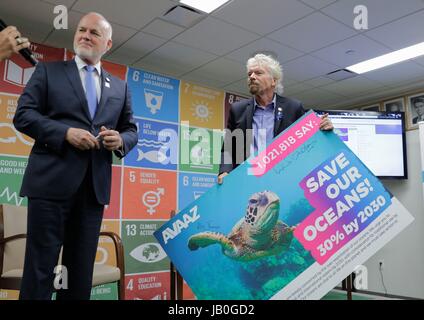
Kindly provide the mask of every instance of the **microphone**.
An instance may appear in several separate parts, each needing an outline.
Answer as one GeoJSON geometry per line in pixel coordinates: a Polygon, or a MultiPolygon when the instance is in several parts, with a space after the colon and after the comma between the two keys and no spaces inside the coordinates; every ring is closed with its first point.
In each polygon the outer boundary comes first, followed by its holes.
{"type": "MultiPolygon", "coordinates": [[[[19,50],[19,52],[31,65],[35,66],[38,62],[38,61],[34,56],[30,49],[26,48],[19,50]]],[[[0,19],[0,31],[1,31],[7,27],[7,25],[4,21],[0,19]]]]}

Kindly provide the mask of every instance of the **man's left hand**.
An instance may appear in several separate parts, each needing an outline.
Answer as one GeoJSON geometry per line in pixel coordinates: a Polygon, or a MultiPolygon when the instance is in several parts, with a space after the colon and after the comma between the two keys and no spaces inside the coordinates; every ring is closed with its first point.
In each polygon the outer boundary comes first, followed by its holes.
{"type": "Polygon", "coordinates": [[[331,121],[328,117],[328,112],[321,117],[320,126],[320,130],[329,131],[334,129],[334,127],[331,121]]]}
{"type": "Polygon", "coordinates": [[[122,146],[122,138],[119,133],[118,131],[112,130],[107,129],[105,126],[102,126],[99,134],[102,139],[102,143],[105,149],[109,150],[110,151],[114,151],[120,149],[122,146]]]}

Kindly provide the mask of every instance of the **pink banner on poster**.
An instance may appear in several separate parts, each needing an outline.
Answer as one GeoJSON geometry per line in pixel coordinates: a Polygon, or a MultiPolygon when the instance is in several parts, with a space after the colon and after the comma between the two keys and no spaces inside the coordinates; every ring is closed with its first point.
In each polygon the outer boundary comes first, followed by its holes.
{"type": "Polygon", "coordinates": [[[311,115],[306,116],[303,120],[298,122],[288,130],[282,134],[263,151],[255,158],[251,162],[253,175],[258,176],[262,176],[270,170],[277,164],[288,156],[293,152],[319,130],[320,118],[314,113],[309,114],[311,115]]]}

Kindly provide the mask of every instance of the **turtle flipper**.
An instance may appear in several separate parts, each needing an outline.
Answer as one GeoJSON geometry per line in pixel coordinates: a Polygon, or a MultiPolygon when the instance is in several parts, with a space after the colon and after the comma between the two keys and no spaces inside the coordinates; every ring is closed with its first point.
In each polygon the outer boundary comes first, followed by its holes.
{"type": "Polygon", "coordinates": [[[219,233],[209,232],[203,232],[194,235],[189,238],[188,242],[188,246],[190,250],[196,250],[199,248],[203,248],[215,244],[220,244],[225,251],[229,249],[234,250],[234,244],[229,238],[224,235],[219,233]]]}

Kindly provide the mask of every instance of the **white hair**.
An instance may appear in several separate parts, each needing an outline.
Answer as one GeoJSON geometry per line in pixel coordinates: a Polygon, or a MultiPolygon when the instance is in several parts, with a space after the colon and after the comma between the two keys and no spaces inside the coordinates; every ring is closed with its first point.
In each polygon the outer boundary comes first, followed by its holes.
{"type": "Polygon", "coordinates": [[[108,20],[101,14],[96,12],[90,12],[84,16],[91,15],[95,15],[99,17],[102,21],[102,23],[104,30],[107,33],[105,34],[107,39],[110,40],[112,39],[112,27],[108,20]]]}
{"type": "Polygon", "coordinates": [[[284,88],[282,83],[283,79],[283,72],[281,64],[271,56],[259,53],[254,56],[248,59],[246,66],[248,70],[250,66],[257,65],[264,67],[269,71],[272,77],[275,80],[276,84],[274,91],[281,96],[284,88]]]}

